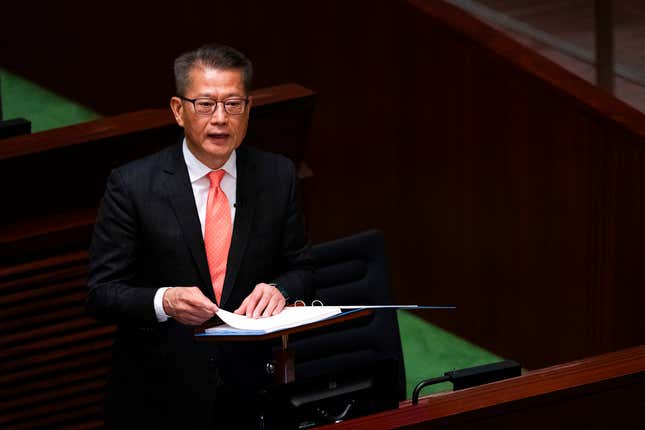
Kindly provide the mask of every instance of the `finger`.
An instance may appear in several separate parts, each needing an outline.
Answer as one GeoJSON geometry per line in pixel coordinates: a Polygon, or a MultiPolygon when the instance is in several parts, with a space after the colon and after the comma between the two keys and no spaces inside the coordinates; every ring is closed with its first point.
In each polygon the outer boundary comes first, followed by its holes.
{"type": "Polygon", "coordinates": [[[166,309],[168,314],[183,324],[192,325],[197,325],[202,323],[212,317],[217,310],[217,306],[213,303],[196,287],[177,287],[166,290],[164,294],[164,309],[166,309]]]}
{"type": "Polygon", "coordinates": [[[260,299],[262,294],[261,293],[257,286],[254,290],[247,298],[248,301],[245,313],[247,317],[252,317],[255,309],[260,299]]]}
{"type": "Polygon", "coordinates": [[[272,294],[268,303],[262,314],[263,317],[266,317],[271,316],[275,314],[274,312],[279,303],[280,299],[280,295],[278,294],[272,294]]]}
{"type": "Polygon", "coordinates": [[[185,313],[178,314],[175,319],[181,323],[185,325],[189,325],[192,326],[200,324],[201,319],[189,313],[185,313]]]}
{"type": "Polygon", "coordinates": [[[205,311],[211,316],[215,314],[219,309],[217,305],[209,300],[210,299],[206,299],[206,301],[201,303],[199,307],[205,311]]]}
{"type": "Polygon", "coordinates": [[[205,309],[212,313],[216,312],[218,309],[217,305],[204,295],[200,289],[196,287],[192,287],[188,289],[187,294],[186,301],[195,307],[200,307],[205,309]]]}
{"type": "Polygon", "coordinates": [[[181,317],[183,318],[177,318],[177,320],[181,323],[185,325],[192,326],[198,325],[195,319],[186,317],[181,317]]]}
{"type": "Polygon", "coordinates": [[[284,308],[286,305],[286,301],[282,295],[280,295],[278,302],[274,310],[273,311],[272,315],[276,315],[280,313],[284,308]]]}
{"type": "Polygon", "coordinates": [[[188,312],[201,318],[209,318],[213,316],[218,309],[217,305],[212,302],[199,291],[193,292],[191,291],[181,295],[177,301],[176,306],[176,310],[181,311],[188,312]]]}
{"type": "Polygon", "coordinates": [[[202,324],[209,319],[188,318],[190,319],[188,319],[180,320],[181,323],[185,325],[192,326],[198,326],[202,324]]]}
{"type": "Polygon", "coordinates": [[[183,311],[200,318],[209,318],[213,316],[218,310],[217,306],[208,301],[204,303],[195,304],[193,303],[184,303],[184,305],[181,309],[183,311]]]}
{"type": "Polygon", "coordinates": [[[211,318],[212,318],[215,313],[210,310],[201,308],[197,308],[199,309],[193,309],[191,313],[190,314],[193,318],[198,319],[203,322],[211,318]]]}
{"type": "Polygon", "coordinates": [[[239,308],[237,308],[234,312],[235,314],[239,314],[241,315],[245,313],[248,305],[248,298],[249,297],[245,298],[239,308]]]}
{"type": "Polygon", "coordinates": [[[201,301],[197,304],[189,301],[180,301],[176,307],[177,313],[181,314],[185,318],[190,315],[192,318],[196,318],[204,320],[209,318],[213,316],[216,311],[217,307],[215,306],[207,299],[206,303],[201,301]]]}
{"type": "Polygon", "coordinates": [[[203,310],[190,309],[186,309],[179,312],[175,318],[179,321],[191,325],[197,325],[207,320],[212,316],[208,313],[203,312],[203,310]]]}
{"type": "Polygon", "coordinates": [[[253,311],[253,318],[259,318],[269,303],[271,298],[271,295],[266,292],[261,296],[261,297],[257,304],[257,305],[253,311]]]}
{"type": "Polygon", "coordinates": [[[206,321],[213,317],[214,314],[209,311],[202,309],[196,309],[194,308],[189,310],[184,314],[186,318],[190,319],[194,324],[201,324],[206,321]]]}

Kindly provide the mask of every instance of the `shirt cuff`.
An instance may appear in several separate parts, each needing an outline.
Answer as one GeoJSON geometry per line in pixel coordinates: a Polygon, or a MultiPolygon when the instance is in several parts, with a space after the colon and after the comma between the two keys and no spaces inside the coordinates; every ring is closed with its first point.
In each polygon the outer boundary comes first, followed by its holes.
{"type": "Polygon", "coordinates": [[[163,287],[158,289],[154,297],[154,307],[156,315],[158,322],[164,322],[168,320],[169,316],[165,312],[163,306],[163,298],[165,291],[172,287],[163,287]]]}

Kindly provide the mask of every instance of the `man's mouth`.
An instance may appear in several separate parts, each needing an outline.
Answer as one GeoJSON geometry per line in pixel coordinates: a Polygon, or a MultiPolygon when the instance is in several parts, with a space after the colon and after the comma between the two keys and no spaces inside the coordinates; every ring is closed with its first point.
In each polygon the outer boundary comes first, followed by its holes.
{"type": "Polygon", "coordinates": [[[221,139],[225,139],[229,137],[229,134],[227,133],[208,133],[208,137],[212,139],[217,139],[217,140],[221,139]]]}

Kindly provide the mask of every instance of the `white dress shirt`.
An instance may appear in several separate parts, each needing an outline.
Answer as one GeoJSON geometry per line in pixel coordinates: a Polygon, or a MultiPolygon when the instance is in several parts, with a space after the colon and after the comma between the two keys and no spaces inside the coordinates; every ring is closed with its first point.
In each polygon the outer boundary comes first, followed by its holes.
{"type": "MultiPolygon", "coordinates": [[[[187,167],[201,227],[202,236],[204,235],[206,210],[210,182],[208,175],[213,169],[209,168],[196,158],[189,148],[184,137],[182,147],[183,157],[187,167]]],[[[228,159],[220,169],[225,171],[220,184],[221,189],[227,197],[230,206],[231,216],[231,222],[234,222],[236,209],[235,205],[236,201],[236,181],[237,177],[236,160],[236,153],[234,150],[228,159]]],[[[169,287],[162,287],[157,290],[154,299],[154,307],[158,322],[166,321],[169,317],[165,312],[163,308],[163,297],[164,293],[169,287]]]]}

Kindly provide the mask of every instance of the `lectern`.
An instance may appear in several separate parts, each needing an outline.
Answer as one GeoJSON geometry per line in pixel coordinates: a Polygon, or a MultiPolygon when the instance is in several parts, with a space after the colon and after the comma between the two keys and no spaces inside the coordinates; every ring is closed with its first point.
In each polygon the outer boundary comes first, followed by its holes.
{"type": "Polygon", "coordinates": [[[275,384],[287,384],[295,381],[295,375],[294,354],[288,347],[289,335],[312,330],[319,328],[342,323],[359,318],[368,316],[373,312],[369,309],[361,309],[357,310],[347,311],[323,320],[284,329],[264,334],[241,335],[219,335],[209,334],[206,330],[208,326],[199,327],[195,333],[195,340],[198,342],[217,342],[224,341],[255,342],[279,338],[281,339],[281,348],[274,351],[273,362],[267,364],[267,369],[273,373],[275,384]]]}

